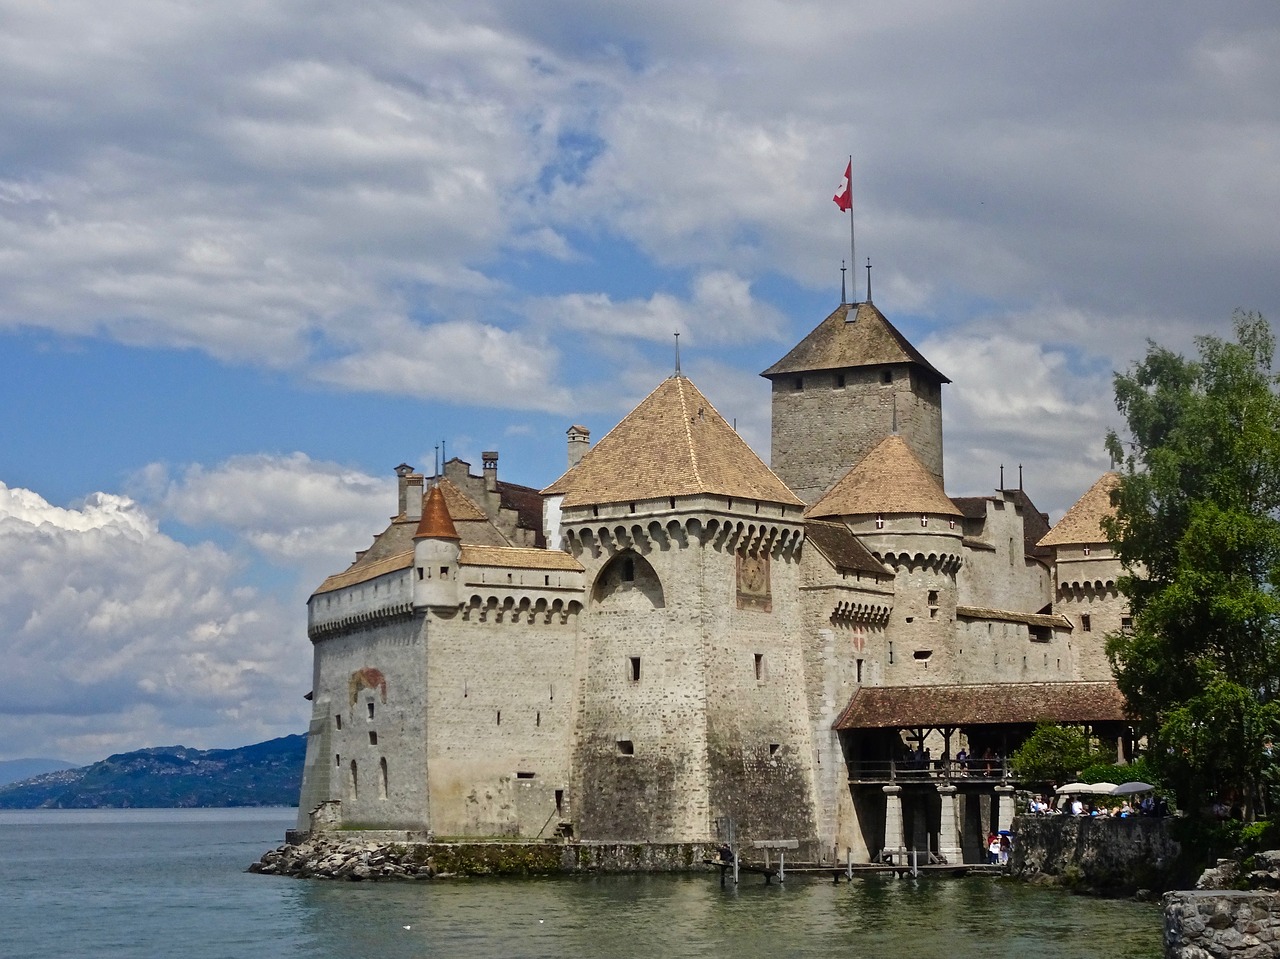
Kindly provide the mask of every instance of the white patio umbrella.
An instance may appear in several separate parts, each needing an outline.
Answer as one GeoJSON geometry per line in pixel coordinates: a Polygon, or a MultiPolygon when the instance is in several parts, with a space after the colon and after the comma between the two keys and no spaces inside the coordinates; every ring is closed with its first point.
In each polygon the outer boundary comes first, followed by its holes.
{"type": "Polygon", "coordinates": [[[1106,795],[1112,795],[1117,788],[1116,784],[1108,782],[1089,783],[1073,782],[1060,787],[1056,791],[1058,795],[1073,794],[1106,795]]]}

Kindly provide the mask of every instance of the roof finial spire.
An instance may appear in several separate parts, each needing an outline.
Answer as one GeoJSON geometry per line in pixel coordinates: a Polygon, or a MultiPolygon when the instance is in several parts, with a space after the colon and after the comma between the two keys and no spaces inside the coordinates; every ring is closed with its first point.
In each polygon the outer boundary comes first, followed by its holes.
{"type": "Polygon", "coordinates": [[[840,268],[841,276],[841,304],[843,307],[847,302],[846,283],[846,262],[842,259],[840,268]]]}
{"type": "Polygon", "coordinates": [[[440,447],[438,443],[434,448],[435,452],[435,462],[434,466],[433,477],[438,477],[440,474],[440,447]]]}
{"type": "Polygon", "coordinates": [[[1019,483],[1019,491],[1024,491],[1023,482],[1023,465],[1020,463],[1018,467],[1019,483]]]}
{"type": "Polygon", "coordinates": [[[1002,492],[1005,488],[1004,483],[1004,465],[1005,464],[1001,463],[999,469],[999,488],[1002,492]]]}
{"type": "Polygon", "coordinates": [[[868,257],[866,262],[867,280],[867,291],[866,302],[871,305],[872,302],[871,287],[871,261],[868,257]]]}
{"type": "Polygon", "coordinates": [[[674,333],[675,341],[675,371],[674,375],[677,377],[682,377],[679,346],[679,333],[678,331],[674,333]]]}

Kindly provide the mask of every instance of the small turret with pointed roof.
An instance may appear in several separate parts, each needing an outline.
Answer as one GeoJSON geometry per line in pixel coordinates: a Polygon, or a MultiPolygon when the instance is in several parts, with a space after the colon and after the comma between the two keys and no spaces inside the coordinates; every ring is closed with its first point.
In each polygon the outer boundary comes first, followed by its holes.
{"type": "Polygon", "coordinates": [[[942,385],[949,382],[870,301],[841,305],[780,360],[761,374],[772,382],[772,468],[805,502],[815,502],[832,484],[886,436],[898,432],[941,486],[943,480],[942,385]]]}
{"type": "Polygon", "coordinates": [[[414,545],[413,594],[415,607],[456,607],[458,600],[457,584],[460,549],[460,538],[449,511],[443,491],[438,484],[433,486],[424,501],[421,520],[413,537],[414,545]]]}

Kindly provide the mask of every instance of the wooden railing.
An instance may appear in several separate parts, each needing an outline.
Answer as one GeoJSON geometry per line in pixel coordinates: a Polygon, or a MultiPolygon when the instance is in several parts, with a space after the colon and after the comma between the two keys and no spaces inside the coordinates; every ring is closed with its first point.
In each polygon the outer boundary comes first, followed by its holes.
{"type": "Polygon", "coordinates": [[[885,783],[889,784],[919,782],[1006,782],[1012,777],[1007,759],[999,757],[987,758],[978,757],[961,762],[953,759],[934,760],[922,765],[910,760],[900,761],[852,761],[848,763],[849,781],[857,783],[885,783]]]}

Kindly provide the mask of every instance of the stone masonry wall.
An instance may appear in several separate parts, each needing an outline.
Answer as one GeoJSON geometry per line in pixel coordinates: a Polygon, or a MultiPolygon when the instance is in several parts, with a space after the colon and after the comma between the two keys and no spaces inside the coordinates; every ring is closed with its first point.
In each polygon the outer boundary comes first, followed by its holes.
{"type": "Polygon", "coordinates": [[[1050,816],[1022,816],[1015,819],[1013,830],[1016,836],[1011,857],[1011,872],[1017,876],[1108,893],[1132,893],[1140,889],[1158,890],[1168,888],[1173,881],[1180,847],[1170,836],[1170,820],[1144,817],[1098,819],[1065,815],[1050,816]]]}
{"type": "Polygon", "coordinates": [[[1165,920],[1164,925],[1165,956],[1171,959],[1259,959],[1280,955],[1280,893],[1253,891],[1197,891],[1172,891],[1164,897],[1165,920]]]}

